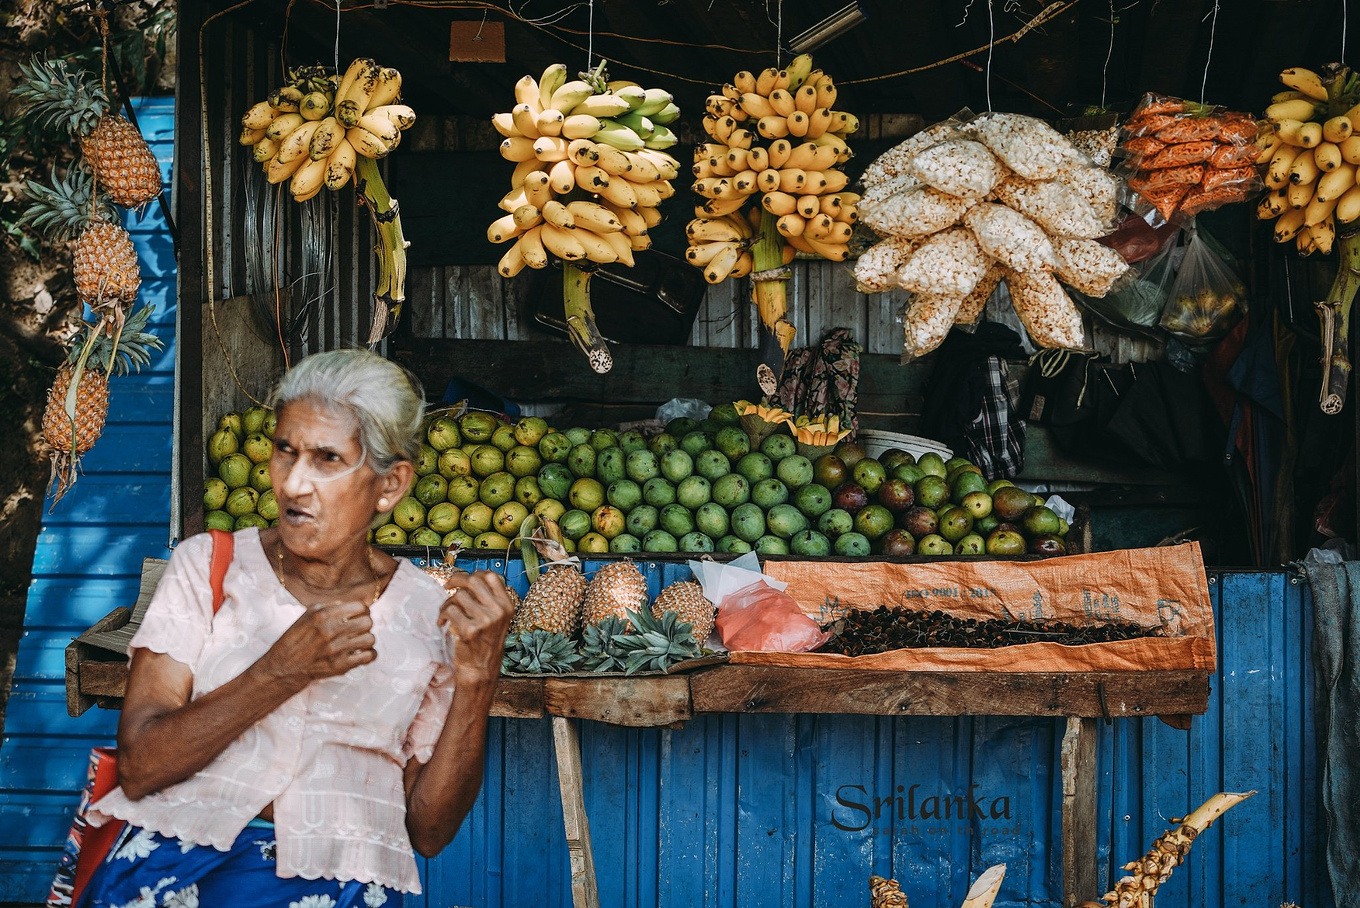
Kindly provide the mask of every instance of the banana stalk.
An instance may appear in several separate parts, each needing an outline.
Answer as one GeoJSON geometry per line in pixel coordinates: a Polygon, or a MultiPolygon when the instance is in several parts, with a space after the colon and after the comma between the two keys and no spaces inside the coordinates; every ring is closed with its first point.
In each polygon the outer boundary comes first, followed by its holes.
{"type": "Polygon", "coordinates": [[[378,237],[377,251],[379,260],[378,276],[374,296],[375,306],[368,344],[372,348],[394,330],[399,319],[405,296],[406,251],[410,244],[403,235],[398,202],[391,197],[382,179],[377,161],[358,154],[355,168],[356,186],[360,203],[370,212],[378,237]]]}
{"type": "MultiPolygon", "coordinates": [[[[1111,891],[1102,897],[1102,902],[1112,908],[1149,908],[1159,887],[1169,879],[1173,869],[1183,861],[1197,837],[1227,810],[1256,793],[1251,791],[1242,793],[1223,792],[1216,794],[1182,820],[1172,820],[1180,824],[1175,828],[1168,830],[1156,839],[1145,856],[1124,866],[1125,870],[1131,871],[1135,875],[1122,878],[1111,891]]],[[[1093,905],[1098,907],[1101,903],[1083,903],[1083,905],[1093,905]]]]}
{"type": "Polygon", "coordinates": [[[1322,365],[1324,370],[1320,393],[1320,408],[1327,415],[1338,415],[1343,408],[1346,400],[1352,366],[1349,356],[1350,318],[1351,308],[1360,287],[1360,231],[1349,231],[1339,241],[1340,257],[1337,274],[1326,300],[1316,304],[1321,324],[1323,347],[1322,365]]]}
{"type": "Polygon", "coordinates": [[[613,361],[606,342],[596,326],[589,290],[592,273],[564,260],[563,268],[564,315],[569,337],[587,357],[591,367],[596,373],[603,374],[612,370],[613,361]]]}
{"type": "Polygon", "coordinates": [[[787,299],[785,283],[790,276],[783,264],[783,239],[777,228],[777,217],[769,211],[762,209],[759,239],[752,248],[753,264],[753,297],[761,320],[775,337],[786,357],[796,331],[785,317],[787,311],[787,299]]]}

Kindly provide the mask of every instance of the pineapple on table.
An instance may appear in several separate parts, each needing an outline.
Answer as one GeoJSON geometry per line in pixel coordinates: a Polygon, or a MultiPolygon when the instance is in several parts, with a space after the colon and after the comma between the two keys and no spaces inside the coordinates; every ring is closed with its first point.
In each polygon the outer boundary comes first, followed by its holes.
{"type": "Polygon", "coordinates": [[[131,237],[114,219],[114,211],[96,192],[93,178],[84,166],[77,164],[69,168],[64,179],[53,173],[51,187],[30,181],[24,187],[29,202],[20,219],[51,240],[75,240],[73,275],[79,298],[101,318],[110,322],[121,323],[123,312],[135,301],[140,282],[140,265],[131,237]]]}
{"type": "Polygon", "coordinates": [[[611,615],[629,621],[628,611],[646,612],[648,608],[648,593],[646,580],[636,565],[627,561],[619,561],[605,566],[598,571],[585,591],[582,620],[586,626],[597,624],[611,615]]]}
{"type": "Polygon", "coordinates": [[[652,616],[658,620],[662,619],[667,611],[676,611],[679,621],[691,625],[694,639],[702,646],[714,629],[716,607],[704,596],[701,585],[694,581],[678,581],[665,588],[652,605],[652,616]]]}
{"type": "Polygon", "coordinates": [[[107,415],[109,395],[109,376],[137,370],[150,362],[150,351],[161,347],[160,339],[145,329],[154,307],[148,304],[127,318],[120,333],[112,331],[108,323],[98,322],[87,326],[77,338],[67,361],[60,366],[49,394],[42,421],[44,438],[52,449],[52,478],[56,485],[54,499],[59,501],[74,482],[80,457],[88,452],[102,433],[107,415]]]}
{"type": "Polygon", "coordinates": [[[162,190],[160,167],[143,136],[128,120],[113,112],[109,96],[101,86],[93,84],[88,74],[69,68],[65,60],[36,57],[27,64],[19,64],[23,80],[13,91],[15,97],[24,102],[39,124],[64,128],[80,142],[85,157],[102,187],[116,204],[128,208],[137,208],[156,198],[162,190]]]}
{"type": "Polygon", "coordinates": [[[509,631],[513,634],[540,630],[560,634],[569,638],[576,635],[582,624],[582,601],[587,588],[587,582],[579,570],[572,566],[552,566],[540,575],[528,590],[522,602],[515,611],[509,631]]]}

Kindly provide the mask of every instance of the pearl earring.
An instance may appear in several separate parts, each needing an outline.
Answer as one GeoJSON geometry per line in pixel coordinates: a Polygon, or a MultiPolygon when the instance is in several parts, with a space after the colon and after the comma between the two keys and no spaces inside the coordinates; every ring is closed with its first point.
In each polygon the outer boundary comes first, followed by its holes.
{"type": "Polygon", "coordinates": [[[380,498],[378,503],[380,510],[386,510],[388,506],[388,498],[384,497],[380,498]]]}

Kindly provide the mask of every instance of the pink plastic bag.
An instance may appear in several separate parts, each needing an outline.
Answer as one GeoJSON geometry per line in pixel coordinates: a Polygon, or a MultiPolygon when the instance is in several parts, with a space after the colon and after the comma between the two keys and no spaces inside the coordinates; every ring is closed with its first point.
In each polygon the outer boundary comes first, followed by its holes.
{"type": "Polygon", "coordinates": [[[794,599],[785,592],[772,588],[761,580],[725,596],[719,604],[716,622],[723,644],[728,650],[785,652],[794,653],[811,651],[826,643],[830,635],[822,631],[815,621],[803,613],[794,599]]]}

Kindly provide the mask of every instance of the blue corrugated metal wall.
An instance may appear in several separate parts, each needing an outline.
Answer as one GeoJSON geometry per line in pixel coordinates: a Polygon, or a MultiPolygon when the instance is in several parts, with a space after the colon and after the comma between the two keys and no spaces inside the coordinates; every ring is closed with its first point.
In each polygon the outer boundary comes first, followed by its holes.
{"type": "MultiPolygon", "coordinates": [[[[702,717],[677,730],[633,730],[587,723],[582,731],[587,797],[603,904],[609,908],[863,905],[869,873],[898,877],[917,908],[958,904],[976,872],[1000,860],[1010,866],[1000,905],[1056,905],[1061,898],[1057,753],[1064,726],[1059,721],[988,717],[946,719],[827,716],[702,717]],[[1006,797],[1010,816],[993,822],[942,822],[921,817],[923,799],[967,794],[971,787],[986,806],[1006,797]],[[837,803],[837,796],[907,796],[915,785],[916,817],[890,818],[852,832],[861,815],[837,803]]],[[[1213,576],[1221,665],[1208,712],[1183,733],[1151,720],[1121,720],[1100,731],[1101,873],[1138,855],[1174,817],[1219,789],[1261,789],[1202,840],[1159,897],[1167,905],[1274,908],[1287,899],[1315,908],[1329,904],[1322,866],[1305,588],[1279,572],[1213,576]]],[[[71,637],[114,607],[135,600],[141,558],[165,554],[173,383],[174,259],[164,224],[154,207],[130,225],[143,263],[142,298],[158,302],[155,329],[168,345],[147,372],[116,380],[106,436],[86,459],[84,477],[47,523],[41,536],[0,759],[0,902],[38,902],[46,891],[91,745],[111,740],[117,715],[95,709],[76,721],[65,716],[62,651],[71,637]]],[[[426,869],[428,896],[410,902],[432,906],[568,906],[569,876],[548,721],[493,721],[485,788],[459,838],[426,869]]],[[[139,103],[138,115],[168,178],[172,139],[172,101],[154,98],[139,103]]],[[[653,593],[684,568],[652,572],[653,593]]]]}
{"type": "MultiPolygon", "coordinates": [[[[24,626],[0,751],[0,901],[34,901],[44,897],[84,773],[89,747],[112,740],[117,713],[94,709],[78,720],[66,716],[63,650],[72,637],[115,607],[136,601],[142,558],[165,555],[168,528],[174,376],[175,262],[171,240],[159,208],[154,204],[126,221],[141,262],[140,301],[157,304],[151,327],[166,346],[141,373],[112,379],[108,424],[100,441],[83,460],[83,476],[45,521],[37,546],[24,626]]],[[[159,162],[168,192],[173,148],[173,98],[147,98],[136,102],[137,119],[159,162]]]]}

